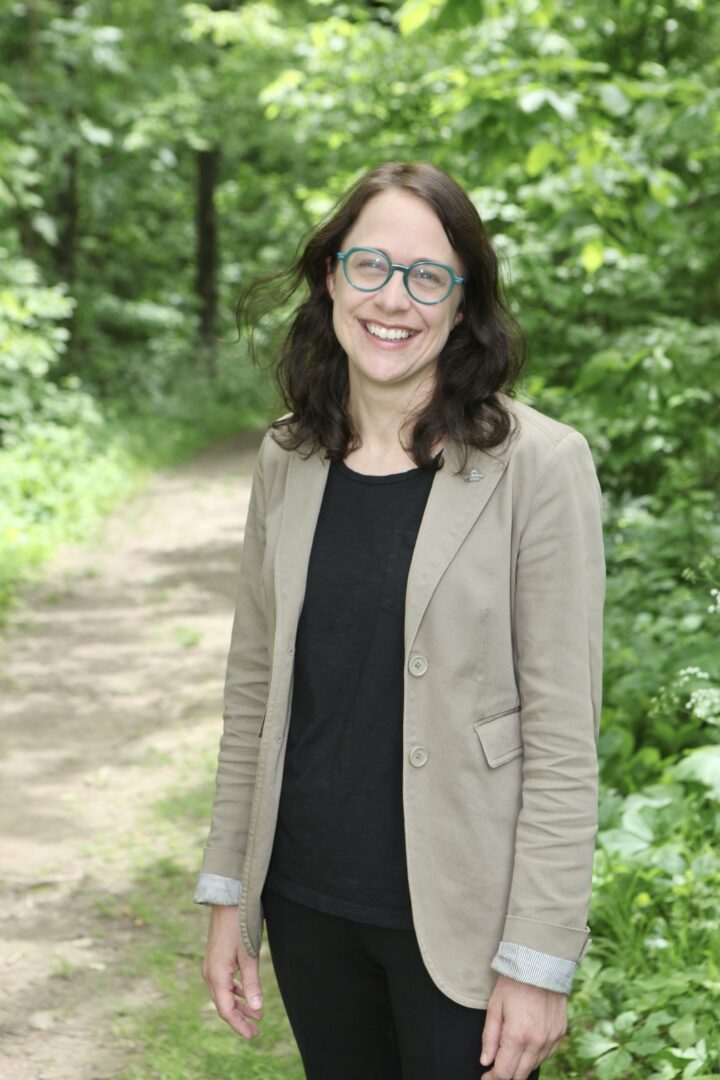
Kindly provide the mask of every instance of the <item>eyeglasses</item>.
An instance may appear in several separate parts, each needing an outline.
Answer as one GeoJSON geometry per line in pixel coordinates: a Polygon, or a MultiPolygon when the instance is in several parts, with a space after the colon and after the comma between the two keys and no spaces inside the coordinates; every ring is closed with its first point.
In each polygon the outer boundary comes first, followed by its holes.
{"type": "Polygon", "coordinates": [[[395,271],[402,271],[405,286],[412,299],[424,304],[436,304],[446,300],[455,286],[465,284],[466,278],[456,276],[452,268],[444,264],[430,260],[417,261],[408,266],[392,263],[386,255],[375,249],[354,247],[345,252],[338,252],[336,258],[342,262],[345,276],[349,284],[355,289],[367,292],[378,291],[388,283],[395,271]]]}

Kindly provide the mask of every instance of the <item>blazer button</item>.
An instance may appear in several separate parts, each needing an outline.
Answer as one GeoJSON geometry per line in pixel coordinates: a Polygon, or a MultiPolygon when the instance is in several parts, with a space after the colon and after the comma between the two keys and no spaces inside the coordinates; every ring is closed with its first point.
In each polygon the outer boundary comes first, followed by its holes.
{"type": "Polygon", "coordinates": [[[425,765],[428,759],[428,752],[423,746],[415,746],[410,753],[410,762],[414,767],[419,768],[425,765]]]}
{"type": "Polygon", "coordinates": [[[419,654],[415,654],[410,657],[408,666],[411,674],[417,677],[424,675],[428,668],[428,662],[425,656],[419,654]]]}

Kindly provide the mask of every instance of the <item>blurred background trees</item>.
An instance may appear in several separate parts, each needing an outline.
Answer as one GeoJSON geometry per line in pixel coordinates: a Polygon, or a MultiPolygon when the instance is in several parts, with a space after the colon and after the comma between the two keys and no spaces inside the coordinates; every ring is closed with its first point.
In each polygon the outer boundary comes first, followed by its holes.
{"type": "MultiPolygon", "coordinates": [[[[262,371],[253,371],[234,331],[234,304],[242,286],[291,259],[303,235],[361,170],[381,160],[430,160],[447,169],[471,194],[501,253],[508,295],[529,339],[532,357],[520,391],[532,404],[579,427],[591,441],[606,498],[608,582],[605,700],[601,749],[605,781],[592,950],[577,981],[574,1034],[549,1076],[702,1077],[720,1070],[710,1002],[718,993],[718,855],[712,848],[720,795],[718,628],[720,451],[718,277],[720,238],[720,9],[702,0],[391,0],[186,3],[170,0],[16,0],[0,12],[0,586],[7,601],[17,580],[63,536],[81,528],[87,512],[121,492],[139,459],[165,460],[248,423],[261,424],[278,408],[262,371]]],[[[259,335],[269,357],[279,315],[259,335]]]]}

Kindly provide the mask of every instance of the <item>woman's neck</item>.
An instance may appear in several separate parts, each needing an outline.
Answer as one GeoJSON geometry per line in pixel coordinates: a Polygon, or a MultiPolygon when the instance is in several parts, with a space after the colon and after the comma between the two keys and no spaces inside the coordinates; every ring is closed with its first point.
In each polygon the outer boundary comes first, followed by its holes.
{"type": "Polygon", "coordinates": [[[391,448],[383,448],[363,443],[359,448],[350,452],[344,459],[346,464],[355,471],[361,473],[369,475],[390,475],[409,470],[416,467],[416,463],[409,454],[405,452],[400,444],[391,448]]]}
{"type": "MultiPolygon", "coordinates": [[[[351,381],[349,401],[349,411],[361,442],[360,447],[350,452],[344,460],[349,466],[359,472],[378,475],[387,475],[415,467],[416,463],[404,447],[410,443],[414,421],[426,402],[432,387],[416,387],[410,400],[400,392],[400,387],[367,387],[353,386],[351,381]]],[[[434,448],[434,454],[441,448],[441,441],[434,448]]]]}

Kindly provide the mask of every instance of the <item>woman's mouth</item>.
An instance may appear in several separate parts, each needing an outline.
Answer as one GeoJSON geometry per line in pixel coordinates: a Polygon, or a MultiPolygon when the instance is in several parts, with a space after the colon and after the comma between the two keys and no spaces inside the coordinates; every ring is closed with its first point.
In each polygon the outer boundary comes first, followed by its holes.
{"type": "Polygon", "coordinates": [[[387,327],[377,323],[371,322],[363,322],[363,326],[367,333],[374,338],[380,341],[390,343],[397,343],[404,342],[415,336],[416,331],[401,327],[387,327]]]}

